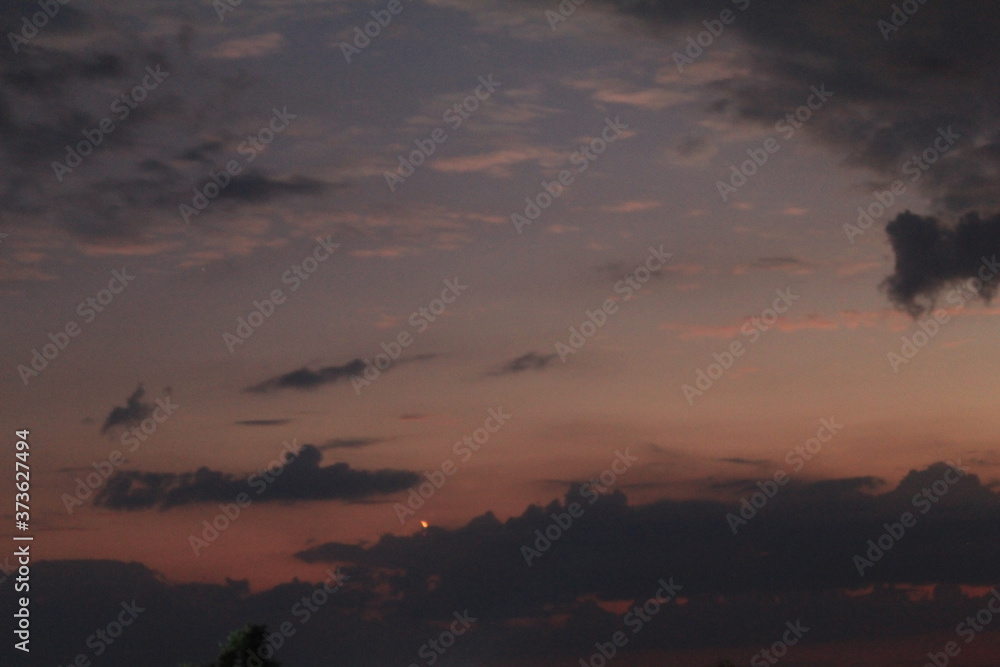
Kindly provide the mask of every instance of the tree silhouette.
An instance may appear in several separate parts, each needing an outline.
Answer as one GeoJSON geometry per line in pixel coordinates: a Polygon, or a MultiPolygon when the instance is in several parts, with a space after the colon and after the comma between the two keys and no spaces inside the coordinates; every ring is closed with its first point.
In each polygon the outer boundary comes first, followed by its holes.
{"type": "MultiPolygon", "coordinates": [[[[279,662],[264,657],[264,649],[267,645],[267,628],[263,625],[248,624],[241,629],[230,633],[225,643],[220,644],[220,654],[214,661],[201,667],[281,667],[279,662]]],[[[178,667],[199,667],[192,663],[183,663],[178,667]]]]}
{"type": "Polygon", "coordinates": [[[267,631],[266,626],[249,624],[240,630],[235,631],[230,634],[216,662],[218,667],[280,667],[280,663],[264,657],[262,649],[267,646],[267,631]]]}

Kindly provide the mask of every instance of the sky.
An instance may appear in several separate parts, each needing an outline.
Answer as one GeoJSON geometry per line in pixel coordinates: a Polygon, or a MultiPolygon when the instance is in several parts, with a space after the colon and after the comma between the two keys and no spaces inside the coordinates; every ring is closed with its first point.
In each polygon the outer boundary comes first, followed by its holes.
{"type": "Polygon", "coordinates": [[[30,652],[4,645],[12,664],[205,665],[229,632],[249,622],[269,626],[275,660],[287,665],[694,665],[841,665],[992,664],[1000,644],[989,603],[1000,579],[998,415],[994,339],[1000,246],[997,10],[990,3],[720,0],[712,2],[409,0],[326,2],[300,0],[14,1],[0,8],[0,294],[3,300],[0,394],[10,461],[2,491],[15,501],[16,453],[30,469],[28,528],[10,502],[4,535],[30,536],[30,581],[16,581],[18,540],[1,559],[7,624],[30,593],[30,652]],[[120,638],[100,638],[122,617],[120,638]],[[297,601],[324,599],[306,615],[297,601]]]}

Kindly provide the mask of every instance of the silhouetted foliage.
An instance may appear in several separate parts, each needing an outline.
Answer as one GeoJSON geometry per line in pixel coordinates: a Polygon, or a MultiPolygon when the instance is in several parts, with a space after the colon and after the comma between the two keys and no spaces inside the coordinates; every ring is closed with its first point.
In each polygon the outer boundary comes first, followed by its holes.
{"type": "Polygon", "coordinates": [[[248,624],[241,629],[230,633],[225,643],[220,644],[220,654],[213,662],[200,666],[190,663],[183,663],[178,667],[281,667],[279,662],[264,657],[263,650],[267,643],[267,626],[248,624]]]}

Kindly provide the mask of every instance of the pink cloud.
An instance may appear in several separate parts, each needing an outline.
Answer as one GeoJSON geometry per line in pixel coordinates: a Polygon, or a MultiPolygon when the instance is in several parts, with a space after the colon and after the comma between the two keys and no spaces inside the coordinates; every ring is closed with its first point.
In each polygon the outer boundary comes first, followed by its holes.
{"type": "Polygon", "coordinates": [[[878,268],[882,266],[882,262],[872,261],[868,261],[866,262],[859,262],[842,266],[836,270],[836,275],[844,277],[858,275],[878,268]]]}
{"type": "Polygon", "coordinates": [[[280,33],[273,32],[250,37],[232,39],[221,43],[208,53],[211,58],[223,59],[259,58],[279,52],[283,47],[285,39],[280,33]]]}
{"type": "Polygon", "coordinates": [[[561,158],[548,149],[538,148],[512,148],[476,155],[461,156],[437,160],[431,166],[433,170],[449,173],[464,173],[485,172],[493,176],[510,176],[509,167],[516,164],[534,160],[544,161],[561,158]]]}
{"type": "Polygon", "coordinates": [[[600,210],[615,213],[629,213],[647,210],[660,207],[664,204],[654,200],[631,200],[617,205],[605,206],[601,207],[600,210]]]}
{"type": "MultiPolygon", "coordinates": [[[[816,314],[812,314],[801,317],[785,317],[777,319],[769,328],[790,334],[805,331],[833,331],[842,329],[855,330],[862,327],[870,328],[882,325],[892,331],[906,329],[911,320],[904,314],[897,311],[887,310],[867,312],[842,311],[831,317],[816,314]]],[[[741,334],[741,329],[751,318],[747,318],[738,324],[711,325],[695,324],[663,323],[658,327],[663,330],[676,331],[679,339],[699,339],[708,338],[731,339],[741,334]]],[[[996,314],[1000,314],[1000,309],[996,309],[996,314]]]]}

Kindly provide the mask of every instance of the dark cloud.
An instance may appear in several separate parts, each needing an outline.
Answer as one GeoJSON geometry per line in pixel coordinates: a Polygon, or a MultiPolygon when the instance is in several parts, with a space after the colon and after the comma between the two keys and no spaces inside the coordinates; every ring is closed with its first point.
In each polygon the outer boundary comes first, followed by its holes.
{"type": "MultiPolygon", "coordinates": [[[[461,599],[475,599],[499,613],[512,613],[511,604],[551,604],[593,594],[609,599],[627,599],[638,594],[643,584],[663,575],[664,563],[670,563],[670,573],[688,582],[687,594],[740,595],[754,591],[835,590],[878,584],[991,584],[1000,578],[1000,535],[991,527],[1000,515],[1000,497],[969,472],[933,502],[917,498],[926,489],[939,489],[950,468],[942,462],[920,471],[911,471],[896,488],[877,494],[881,481],[869,476],[813,482],[788,482],[734,535],[726,514],[741,512],[737,502],[667,500],[631,508],[619,491],[595,500],[578,490],[545,507],[530,506],[523,514],[501,523],[488,513],[455,530],[432,529],[428,535],[383,538],[354,562],[364,565],[404,569],[415,583],[433,575],[441,578],[435,593],[453,605],[461,599]],[[860,577],[853,559],[885,531],[884,524],[899,522],[902,512],[912,512],[917,522],[889,553],[860,577]],[[556,514],[564,514],[572,501],[583,506],[583,515],[528,568],[520,546],[533,543],[556,514]],[[479,580],[469,572],[494,572],[490,580],[479,580]],[[615,577],[604,577],[611,563],[615,577]],[[498,585],[511,594],[499,594],[498,585]]],[[[345,554],[341,548],[322,544],[298,555],[312,561],[326,553],[345,554]]],[[[756,480],[737,480],[733,485],[736,497],[761,491],[756,480]]]]}
{"type": "Polygon", "coordinates": [[[351,375],[359,375],[364,372],[365,365],[362,360],[356,358],[342,365],[327,366],[314,371],[304,367],[266,380],[247,388],[247,391],[257,393],[266,393],[283,389],[314,390],[326,384],[336,383],[341,380],[348,380],[351,375]]]}
{"type": "Polygon", "coordinates": [[[141,383],[134,392],[127,398],[125,406],[117,406],[113,408],[106,418],[101,430],[102,434],[117,426],[134,426],[139,424],[145,419],[151,416],[155,407],[154,403],[145,403],[141,400],[146,393],[141,383]]]}
{"type": "Polygon", "coordinates": [[[337,463],[327,466],[319,465],[323,454],[313,445],[304,445],[293,459],[287,462],[279,474],[271,472],[270,483],[258,473],[244,477],[203,468],[187,473],[167,473],[119,470],[109,478],[94,500],[94,504],[116,510],[166,509],[191,503],[232,502],[241,492],[258,501],[360,500],[376,495],[390,494],[406,489],[419,481],[420,477],[415,472],[385,469],[372,471],[353,469],[346,463],[337,463]]]}
{"type": "Polygon", "coordinates": [[[489,373],[490,376],[498,376],[514,374],[531,370],[542,370],[549,366],[559,356],[555,353],[549,354],[538,353],[532,351],[510,360],[506,362],[498,369],[489,373]]]}
{"type": "Polygon", "coordinates": [[[319,195],[327,191],[331,185],[323,181],[298,175],[287,179],[281,180],[266,176],[256,171],[252,171],[233,178],[229,185],[221,193],[219,198],[241,200],[251,202],[266,202],[276,197],[292,195],[319,195]]]}
{"type": "MultiPolygon", "coordinates": [[[[0,7],[0,18],[7,56],[0,61],[0,206],[14,223],[56,228],[92,245],[111,246],[160,241],[156,234],[164,224],[176,225],[178,204],[192,201],[192,189],[206,183],[209,174],[236,157],[240,142],[264,123],[271,110],[250,96],[259,82],[188,49],[194,30],[181,24],[188,10],[171,3],[147,7],[139,16],[121,7],[96,11],[91,6],[59,3],[56,12],[38,34],[13,53],[7,36],[21,33],[24,19],[42,11],[38,2],[15,1],[0,7]],[[55,173],[52,164],[67,161],[67,146],[75,147],[104,120],[115,126],[71,172],[55,173]],[[126,107],[115,99],[147,79],[147,67],[167,74],[138,105],[126,107]],[[165,35],[166,26],[177,26],[176,40],[165,35]]],[[[290,196],[320,197],[334,186],[307,174],[250,171],[239,174],[219,196],[213,218],[199,217],[208,225],[227,218],[246,206],[290,196]]]]}
{"type": "Polygon", "coordinates": [[[257,419],[253,420],[243,420],[235,422],[236,425],[249,426],[259,426],[263,427],[284,425],[292,422],[292,419],[257,419]]]}
{"type": "MultiPolygon", "coordinates": [[[[297,553],[301,562],[341,569],[350,579],[310,617],[309,626],[284,643],[277,656],[284,665],[326,665],[333,645],[339,662],[367,667],[413,662],[418,647],[439,634],[455,611],[470,610],[477,623],[442,660],[442,664],[575,664],[621,628],[630,640],[617,659],[626,665],[662,655],[661,664],[711,665],[724,655],[736,660],[772,644],[787,620],[801,619],[809,629],[809,646],[828,647],[824,664],[852,665],[865,642],[889,643],[900,657],[912,655],[914,664],[955,636],[956,624],[984,607],[988,599],[970,597],[959,585],[992,587],[1000,580],[1000,498],[970,473],[948,489],[925,515],[912,499],[943,478],[948,466],[939,463],[909,474],[894,488],[875,495],[876,481],[871,476],[786,485],[734,536],[724,514],[739,511],[738,504],[690,499],[630,507],[622,493],[607,494],[592,503],[577,493],[501,522],[489,512],[453,529],[432,527],[407,536],[387,535],[371,546],[328,542],[297,553]],[[663,578],[681,585],[685,604],[665,606],[642,633],[631,634],[620,611],[648,601],[663,578]],[[851,560],[905,511],[914,512],[918,521],[860,578],[851,560]],[[585,510],[528,568],[519,548],[534,541],[572,501],[585,510]],[[912,596],[913,585],[926,585],[933,594],[920,598],[912,596]],[[625,603],[612,612],[603,602],[625,603]]],[[[49,639],[37,646],[39,664],[60,664],[80,652],[100,619],[114,619],[123,601],[135,600],[145,611],[101,659],[109,667],[172,667],[186,660],[209,661],[228,632],[249,622],[277,625],[296,618],[290,610],[320,584],[297,579],[254,592],[246,582],[179,584],[137,563],[106,561],[41,561],[33,564],[32,628],[49,639]]],[[[998,651],[1000,639],[987,631],[975,641],[998,651]]],[[[3,613],[13,613],[14,596],[2,596],[3,613]]]]}
{"type": "MultiPolygon", "coordinates": [[[[362,377],[366,366],[365,362],[358,357],[342,365],[333,365],[320,368],[315,371],[305,367],[268,379],[247,388],[246,391],[254,393],[268,393],[284,389],[313,390],[327,384],[333,384],[339,381],[349,381],[352,375],[362,377]]],[[[437,354],[425,353],[393,361],[391,366],[382,372],[386,372],[392,368],[410,363],[427,361],[436,358],[437,354]]]]}
{"type": "Polygon", "coordinates": [[[327,441],[317,448],[324,451],[335,449],[356,449],[370,446],[386,441],[382,438],[361,437],[359,438],[334,438],[327,441]]]}
{"type": "Polygon", "coordinates": [[[748,459],[740,457],[727,457],[718,459],[719,461],[729,463],[740,465],[746,465],[757,466],[769,464],[769,461],[765,459],[748,459]]]}
{"type": "MultiPolygon", "coordinates": [[[[938,206],[958,213],[973,208],[994,209],[1000,204],[993,175],[1000,169],[1000,122],[993,111],[1000,100],[1000,54],[995,47],[995,36],[1000,28],[1000,6],[968,0],[919,4],[919,10],[886,38],[878,22],[889,19],[895,5],[854,0],[774,0],[767,3],[751,2],[744,12],[726,2],[736,18],[698,60],[686,65],[682,76],[710,66],[703,61],[727,48],[740,48],[741,73],[732,77],[719,76],[708,88],[715,102],[707,105],[709,112],[768,126],[805,103],[812,86],[824,86],[835,94],[806,123],[800,132],[829,146],[842,164],[874,170],[884,185],[901,178],[908,184],[919,173],[919,186],[938,206]],[[926,171],[910,162],[913,172],[903,173],[906,163],[933,146],[939,130],[950,127],[962,138],[926,171]]],[[[722,4],[705,1],[679,3],[668,0],[607,0],[603,2],[636,19],[648,31],[662,36],[666,47],[683,53],[686,38],[706,29],[701,22],[718,19],[722,4]]]]}
{"type": "Polygon", "coordinates": [[[987,303],[995,296],[998,284],[997,273],[1000,267],[997,263],[997,256],[1000,252],[1000,215],[984,219],[973,213],[964,216],[954,225],[949,225],[934,217],[923,217],[906,211],[887,225],[886,232],[895,255],[895,270],[883,283],[892,302],[915,316],[933,308],[939,293],[948,285],[969,279],[976,279],[976,290],[966,290],[947,300],[952,307],[963,305],[974,296],[987,303]]]}

